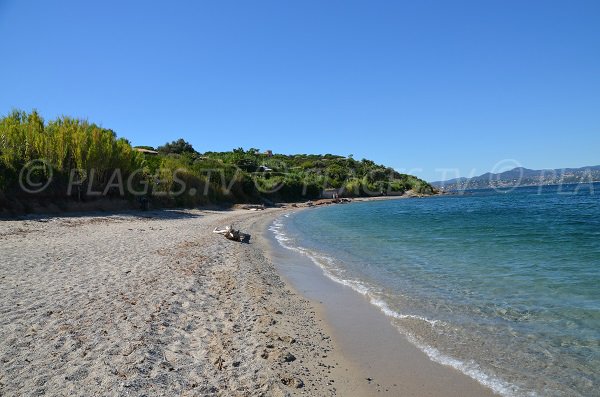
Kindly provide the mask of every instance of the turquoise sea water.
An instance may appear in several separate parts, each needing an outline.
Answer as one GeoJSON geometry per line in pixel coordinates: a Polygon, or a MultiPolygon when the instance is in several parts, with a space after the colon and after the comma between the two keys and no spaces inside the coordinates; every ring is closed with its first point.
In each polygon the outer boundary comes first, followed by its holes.
{"type": "Polygon", "coordinates": [[[484,383],[502,395],[585,396],[600,395],[600,183],[557,187],[521,188],[506,192],[474,191],[462,196],[454,196],[358,203],[311,209],[294,213],[276,220],[271,229],[281,244],[308,256],[330,277],[367,296],[373,304],[386,313],[395,326],[434,360],[454,367],[484,383]]]}

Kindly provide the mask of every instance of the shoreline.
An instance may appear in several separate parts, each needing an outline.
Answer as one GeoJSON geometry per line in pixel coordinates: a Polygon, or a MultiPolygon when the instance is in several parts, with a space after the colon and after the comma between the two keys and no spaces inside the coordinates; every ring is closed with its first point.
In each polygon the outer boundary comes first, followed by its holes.
{"type": "MultiPolygon", "coordinates": [[[[451,390],[457,390],[457,395],[487,395],[488,390],[454,369],[435,364],[397,333],[385,316],[350,289],[330,296],[368,305],[348,312],[342,304],[335,309],[307,296],[279,267],[266,228],[287,209],[269,209],[261,211],[167,210],[113,214],[92,214],[51,218],[40,217],[0,222],[0,243],[5,259],[1,265],[0,292],[0,395],[43,393],[54,394],[85,393],[216,395],[290,395],[341,396],[396,395],[399,391],[416,395],[447,396],[451,390]],[[339,316],[364,316],[363,326],[379,324],[385,333],[384,343],[361,330],[341,330],[339,316]],[[250,244],[234,243],[210,232],[214,227],[229,224],[252,235],[250,244]],[[376,351],[382,348],[395,356],[380,361],[376,351]],[[352,346],[373,351],[371,357],[352,350],[352,346]],[[392,367],[394,358],[403,366],[392,367]]],[[[314,264],[312,270],[321,282],[329,280],[320,271],[314,264]]],[[[292,263],[290,257],[283,257],[283,263],[292,263]]],[[[336,290],[328,285],[321,292],[336,290]]]]}
{"type": "MultiPolygon", "coordinates": [[[[18,200],[14,201],[12,206],[0,200],[0,221],[5,221],[31,219],[38,217],[73,217],[96,216],[148,212],[140,210],[140,204],[130,199],[120,198],[103,198],[83,202],[65,200],[61,202],[32,200],[25,205],[18,200]]],[[[248,203],[216,203],[208,204],[197,207],[181,207],[159,206],[153,207],[148,211],[178,211],[201,210],[227,211],[239,209],[246,207],[260,206],[260,204],[247,202],[248,203]]],[[[344,203],[414,198],[427,198],[442,195],[438,192],[430,195],[422,195],[408,192],[402,195],[394,195],[347,197],[343,197],[344,203]]],[[[317,202],[321,205],[337,204],[333,199],[323,198],[305,199],[298,201],[272,203],[268,208],[276,208],[305,207],[310,202],[317,202]]]]}
{"type": "Polygon", "coordinates": [[[495,392],[475,379],[455,368],[435,361],[397,329],[386,314],[372,302],[370,297],[327,275],[324,270],[307,256],[281,246],[272,236],[270,241],[272,251],[271,256],[283,278],[295,292],[307,298],[313,303],[332,337],[334,345],[342,356],[353,364],[356,378],[367,380],[367,393],[354,395],[388,395],[465,396],[498,396],[495,392]]]}

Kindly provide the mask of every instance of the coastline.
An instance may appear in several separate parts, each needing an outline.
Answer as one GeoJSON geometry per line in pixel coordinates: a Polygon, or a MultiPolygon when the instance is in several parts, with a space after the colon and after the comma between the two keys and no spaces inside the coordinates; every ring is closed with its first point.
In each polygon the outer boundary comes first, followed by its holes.
{"type": "Polygon", "coordinates": [[[349,286],[326,275],[323,269],[315,264],[309,257],[284,247],[265,231],[271,247],[271,257],[278,271],[295,292],[311,301],[315,307],[334,343],[334,351],[350,362],[353,367],[352,377],[367,381],[366,393],[359,394],[355,391],[352,395],[370,396],[374,395],[455,396],[498,396],[491,389],[455,368],[435,361],[414,344],[393,325],[390,318],[378,307],[374,305],[369,296],[361,294],[349,286]]]}
{"type": "Polygon", "coordinates": [[[37,218],[0,222],[0,245],[6,258],[1,265],[0,394],[9,395],[40,393],[56,394],[87,393],[214,395],[350,395],[354,396],[383,395],[493,395],[490,391],[454,369],[434,363],[395,331],[385,316],[355,292],[330,282],[315,265],[304,277],[317,277],[324,299],[315,300],[301,284],[284,273],[279,265],[292,262],[290,257],[276,257],[266,228],[286,209],[268,209],[260,212],[246,211],[169,210],[115,214],[89,214],[77,217],[37,218]],[[235,243],[211,233],[213,227],[230,224],[252,235],[250,244],[235,243]],[[356,320],[354,328],[349,328],[348,319],[356,320]],[[337,304],[326,299],[342,299],[337,304]]]}

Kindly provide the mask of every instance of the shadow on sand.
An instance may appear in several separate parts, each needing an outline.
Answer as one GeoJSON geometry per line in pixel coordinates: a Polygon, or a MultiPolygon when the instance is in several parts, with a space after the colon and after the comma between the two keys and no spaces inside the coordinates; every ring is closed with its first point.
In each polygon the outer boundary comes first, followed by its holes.
{"type": "Polygon", "coordinates": [[[47,222],[54,219],[64,219],[93,218],[100,217],[130,219],[140,218],[162,220],[176,220],[194,218],[200,218],[204,216],[204,211],[208,211],[213,212],[230,211],[230,208],[211,208],[183,209],[156,209],[147,211],[137,210],[84,211],[70,212],[44,213],[27,214],[5,217],[0,215],[0,220],[21,220],[43,222],[47,222]]]}

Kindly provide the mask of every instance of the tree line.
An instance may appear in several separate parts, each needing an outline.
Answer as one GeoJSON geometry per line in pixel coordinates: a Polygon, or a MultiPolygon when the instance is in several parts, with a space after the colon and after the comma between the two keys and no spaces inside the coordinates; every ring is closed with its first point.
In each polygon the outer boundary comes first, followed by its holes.
{"type": "Polygon", "coordinates": [[[105,196],[133,201],[147,196],[158,206],[193,206],[211,203],[231,203],[277,201],[293,201],[318,198],[324,189],[336,189],[346,196],[358,196],[401,193],[411,190],[419,194],[432,194],[436,191],[428,183],[413,176],[399,173],[392,169],[366,159],[356,160],[351,156],[302,154],[291,155],[275,154],[254,148],[247,149],[237,148],[227,152],[199,152],[187,141],[180,139],[156,148],[145,146],[133,147],[127,139],[117,137],[115,132],[84,120],[63,116],[47,122],[35,111],[29,112],[15,110],[0,119],[0,205],[8,205],[11,199],[62,200],[91,200],[101,192],[105,196]],[[50,172],[52,178],[46,189],[35,194],[23,189],[23,181],[39,187],[49,180],[50,172]]]}

